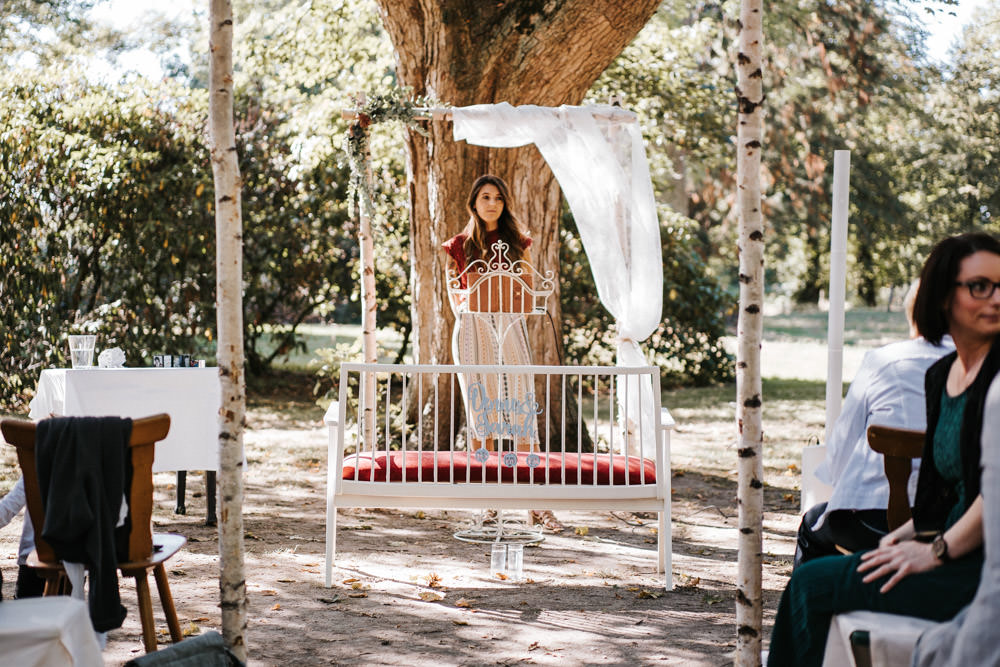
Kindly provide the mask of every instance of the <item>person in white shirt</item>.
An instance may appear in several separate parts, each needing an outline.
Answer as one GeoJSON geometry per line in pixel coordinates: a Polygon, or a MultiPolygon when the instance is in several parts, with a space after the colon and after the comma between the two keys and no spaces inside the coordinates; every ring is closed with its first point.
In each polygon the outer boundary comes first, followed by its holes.
{"type": "MultiPolygon", "coordinates": [[[[45,581],[25,564],[28,556],[34,548],[34,537],[31,522],[25,511],[18,554],[18,575],[15,598],[41,597],[45,581]]],[[[18,479],[14,486],[0,501],[0,528],[6,526],[26,506],[26,501],[23,478],[18,479]]],[[[0,599],[2,599],[2,575],[0,575],[0,599]]]]}
{"type": "MultiPolygon", "coordinates": [[[[834,487],[830,500],[810,508],[799,525],[794,568],[809,560],[822,556],[839,554],[838,546],[853,552],[875,548],[880,538],[888,532],[886,513],[889,491],[881,454],[872,451],[867,442],[867,428],[873,424],[918,430],[926,429],[926,411],[924,381],[926,369],[955,347],[947,335],[940,346],[933,345],[917,335],[912,318],[913,296],[917,293],[915,283],[908,292],[905,310],[910,326],[911,339],[890,344],[867,353],[844,401],[843,409],[832,430],[825,460],[816,470],[817,478],[834,487]]],[[[913,472],[919,470],[919,458],[913,461],[913,472]]],[[[911,501],[915,482],[914,475],[911,479],[911,501]]]]}

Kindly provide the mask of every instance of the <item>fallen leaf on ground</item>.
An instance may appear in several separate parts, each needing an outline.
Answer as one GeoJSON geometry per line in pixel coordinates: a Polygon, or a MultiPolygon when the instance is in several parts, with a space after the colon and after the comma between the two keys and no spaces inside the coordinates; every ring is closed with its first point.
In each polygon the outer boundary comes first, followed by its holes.
{"type": "Polygon", "coordinates": [[[357,592],[353,592],[348,594],[348,597],[353,598],[366,598],[368,597],[368,593],[363,591],[359,591],[357,592]]]}
{"type": "Polygon", "coordinates": [[[265,596],[274,596],[278,595],[278,591],[271,589],[267,589],[260,591],[259,594],[265,596]]]}
{"type": "Polygon", "coordinates": [[[574,528],[574,532],[576,535],[585,536],[589,533],[589,528],[585,526],[578,526],[574,528]]]}
{"type": "Polygon", "coordinates": [[[663,596],[663,591],[652,591],[644,589],[638,593],[637,597],[640,599],[657,599],[663,596]]]}
{"type": "Polygon", "coordinates": [[[454,605],[458,607],[468,608],[476,601],[473,599],[468,599],[463,597],[458,600],[454,605]]]}
{"type": "Polygon", "coordinates": [[[201,629],[193,623],[188,623],[181,631],[181,637],[190,637],[201,633],[201,629]]]}
{"type": "Polygon", "coordinates": [[[501,580],[506,580],[508,579],[507,575],[503,573],[498,572],[494,574],[495,577],[501,580]]]}
{"type": "Polygon", "coordinates": [[[713,595],[707,594],[703,596],[703,601],[709,605],[713,605],[724,601],[724,598],[720,595],[713,595]]]}
{"type": "Polygon", "coordinates": [[[453,624],[459,626],[467,626],[470,624],[466,621],[456,619],[452,621],[453,624]]]}
{"type": "Polygon", "coordinates": [[[271,611],[276,611],[281,610],[281,604],[279,603],[277,603],[271,607],[271,611]]]}
{"type": "Polygon", "coordinates": [[[795,499],[795,495],[791,493],[785,493],[787,494],[783,494],[783,499],[788,502],[793,502],[795,499]]]}
{"type": "Polygon", "coordinates": [[[295,579],[284,578],[280,578],[276,580],[280,583],[296,583],[295,579]]]}
{"type": "Polygon", "coordinates": [[[209,621],[209,617],[199,617],[192,620],[195,622],[205,622],[209,621]]]}
{"type": "Polygon", "coordinates": [[[344,599],[339,595],[333,598],[325,597],[317,598],[317,600],[321,602],[326,604],[330,604],[337,603],[344,599]]]}
{"type": "Polygon", "coordinates": [[[539,645],[537,641],[529,645],[528,650],[529,651],[533,651],[539,648],[539,645]]]}
{"type": "Polygon", "coordinates": [[[422,578],[426,581],[426,585],[433,588],[441,586],[442,579],[438,574],[434,573],[429,573],[422,578]]]}
{"type": "Polygon", "coordinates": [[[423,600],[429,602],[434,602],[442,600],[443,596],[437,593],[430,591],[424,591],[419,593],[419,597],[423,600]]]}
{"type": "Polygon", "coordinates": [[[426,518],[426,513],[423,511],[419,511],[415,512],[414,517],[418,519],[422,519],[426,518]]]}
{"type": "Polygon", "coordinates": [[[341,581],[345,584],[352,583],[360,580],[356,578],[351,577],[353,578],[347,578],[341,581]]]}

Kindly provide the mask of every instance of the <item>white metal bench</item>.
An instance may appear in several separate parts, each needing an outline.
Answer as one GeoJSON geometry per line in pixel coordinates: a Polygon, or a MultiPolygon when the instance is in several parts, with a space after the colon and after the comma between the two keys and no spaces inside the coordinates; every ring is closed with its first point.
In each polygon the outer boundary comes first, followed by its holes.
{"type": "MultiPolygon", "coordinates": [[[[660,406],[659,372],[656,368],[529,366],[394,365],[346,363],[341,366],[339,396],[324,417],[329,431],[325,584],[331,587],[336,553],[337,508],[374,507],[402,508],[531,509],[658,512],[657,566],[667,589],[672,588],[671,565],[670,432],[674,423],[668,411],[660,406]],[[541,445],[537,452],[515,451],[514,438],[497,433],[497,452],[468,451],[469,434],[433,419],[443,405],[453,424],[464,412],[457,374],[473,372],[480,374],[530,373],[541,390],[533,407],[541,445]],[[567,415],[575,413],[577,434],[585,428],[595,444],[596,453],[580,453],[583,441],[567,442],[567,415]],[[648,381],[652,387],[653,410],[635,410],[642,384],[648,381]],[[652,440],[656,446],[652,457],[641,458],[636,444],[652,440]],[[375,406],[364,406],[365,396],[374,397],[375,406]],[[408,405],[415,402],[426,409],[411,411],[408,405]]],[[[501,412],[525,415],[532,406],[483,406],[481,412],[487,428],[502,426],[501,412]]]]}

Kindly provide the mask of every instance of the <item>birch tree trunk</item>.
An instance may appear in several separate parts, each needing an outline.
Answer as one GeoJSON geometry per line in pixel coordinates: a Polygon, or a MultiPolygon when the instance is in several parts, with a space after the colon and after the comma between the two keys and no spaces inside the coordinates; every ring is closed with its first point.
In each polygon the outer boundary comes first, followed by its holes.
{"type": "Polygon", "coordinates": [[[210,111],[210,133],[211,159],[214,179],[217,259],[217,352],[222,394],[219,441],[220,453],[219,494],[220,587],[223,635],[227,644],[241,661],[247,661],[245,633],[247,624],[242,511],[243,501],[243,432],[245,417],[245,391],[242,307],[242,252],[241,181],[236,150],[233,103],[233,27],[232,8],[229,0],[210,0],[210,111]]]}
{"type": "MultiPolygon", "coordinates": [[[[364,195],[359,193],[358,210],[361,277],[361,298],[363,315],[362,332],[364,362],[370,364],[378,363],[378,356],[376,334],[376,316],[377,312],[375,271],[374,266],[374,242],[371,223],[372,211],[372,202],[364,195]]],[[[374,452],[375,444],[374,438],[376,411],[376,377],[374,373],[364,373],[361,378],[363,389],[363,443],[374,452]]],[[[372,192],[372,180],[370,168],[370,156],[366,141],[363,159],[367,170],[362,176],[366,182],[366,192],[372,192]]]]}
{"type": "Polygon", "coordinates": [[[762,0],[741,0],[738,69],[737,199],[739,210],[739,279],[740,285],[738,331],[737,384],[738,452],[738,495],[739,515],[738,570],[736,616],[738,634],[736,664],[745,667],[761,665],[762,595],[762,517],[763,495],[762,442],[763,438],[760,357],[764,284],[760,165],[763,123],[762,32],[762,0]]]}

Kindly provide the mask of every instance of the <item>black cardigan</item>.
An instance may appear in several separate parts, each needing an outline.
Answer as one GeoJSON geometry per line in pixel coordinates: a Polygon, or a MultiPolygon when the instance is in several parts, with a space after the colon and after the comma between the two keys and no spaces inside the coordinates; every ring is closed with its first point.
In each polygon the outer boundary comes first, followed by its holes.
{"type": "Polygon", "coordinates": [[[45,516],[41,537],[48,542],[60,560],[83,563],[87,567],[90,583],[88,600],[92,625],[96,631],[101,632],[120,627],[127,612],[120,602],[117,571],[116,526],[123,494],[129,487],[130,465],[126,455],[133,421],[115,417],[63,417],[40,421],[36,431],[36,463],[45,516]]]}
{"type": "MultiPolygon", "coordinates": [[[[944,530],[946,520],[957,499],[956,490],[942,478],[934,465],[933,444],[934,433],[939,419],[941,402],[950,368],[957,357],[957,352],[952,352],[939,360],[928,369],[925,379],[927,426],[915,500],[912,511],[915,529],[919,532],[944,530]]],[[[983,424],[985,397],[992,381],[1000,369],[1000,339],[994,342],[975,379],[969,387],[961,427],[960,444],[966,511],[980,493],[980,483],[981,433],[983,424]]]]}

